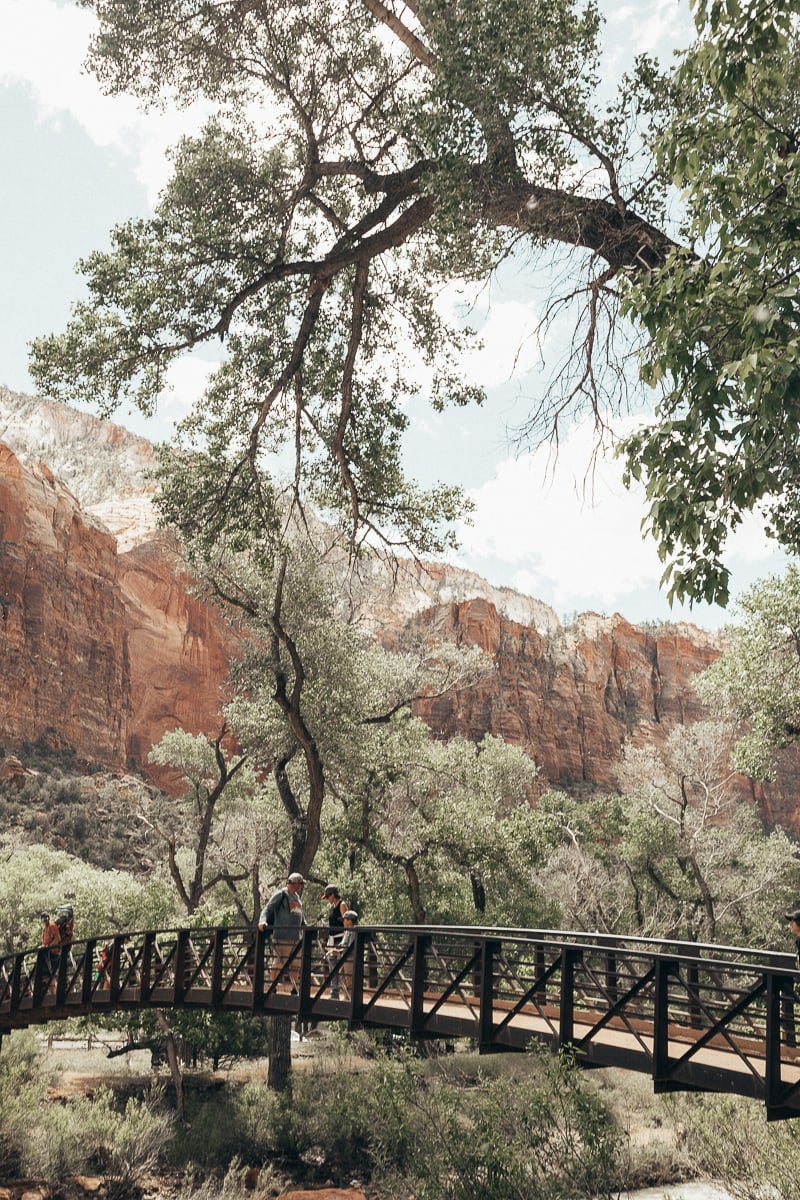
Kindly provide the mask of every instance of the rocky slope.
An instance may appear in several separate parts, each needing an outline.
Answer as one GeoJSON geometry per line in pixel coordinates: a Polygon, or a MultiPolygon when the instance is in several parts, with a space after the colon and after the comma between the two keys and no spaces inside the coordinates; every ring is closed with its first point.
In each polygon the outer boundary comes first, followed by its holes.
{"type": "MultiPolygon", "coordinates": [[[[147,443],[110,424],[59,405],[0,390],[0,546],[0,742],[10,751],[41,736],[75,747],[79,757],[116,769],[145,768],[147,751],[166,729],[180,725],[192,731],[216,732],[227,667],[238,639],[217,613],[194,597],[172,538],[155,530],[147,474],[152,455],[147,443]]],[[[489,731],[524,747],[541,767],[542,782],[570,788],[616,787],[623,744],[662,740],[675,725],[705,715],[692,689],[691,678],[720,652],[718,637],[688,625],[665,626],[654,632],[634,627],[617,615],[607,619],[588,613],[566,629],[548,606],[448,566],[407,564],[394,591],[377,567],[365,585],[371,626],[386,645],[395,645],[409,633],[481,646],[497,664],[495,675],[481,686],[430,703],[421,711],[439,736],[460,732],[477,739],[489,731]]],[[[780,781],[756,796],[768,820],[800,829],[794,760],[789,758],[780,781]]]]}

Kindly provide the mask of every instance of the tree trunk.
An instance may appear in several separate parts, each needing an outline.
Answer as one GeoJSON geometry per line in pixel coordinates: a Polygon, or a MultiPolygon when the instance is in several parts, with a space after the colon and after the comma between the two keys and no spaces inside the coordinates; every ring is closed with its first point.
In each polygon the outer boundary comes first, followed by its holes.
{"type": "Polygon", "coordinates": [[[185,1098],[182,1073],[181,1071],[175,1035],[166,1018],[161,1010],[156,1010],[156,1016],[159,1027],[166,1033],[166,1052],[170,1073],[175,1091],[176,1110],[179,1121],[183,1119],[185,1111],[185,1098]]]}
{"type": "Polygon", "coordinates": [[[288,1090],[291,1076],[291,1037],[292,1017],[287,1014],[277,1014],[270,1017],[269,1036],[269,1052],[268,1087],[277,1092],[288,1090]]]}

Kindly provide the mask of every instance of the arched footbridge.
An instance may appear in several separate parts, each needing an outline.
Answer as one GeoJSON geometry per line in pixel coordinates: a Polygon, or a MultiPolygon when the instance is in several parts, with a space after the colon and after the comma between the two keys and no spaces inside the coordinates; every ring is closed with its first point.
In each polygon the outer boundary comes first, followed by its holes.
{"type": "Polygon", "coordinates": [[[347,1020],[351,1025],[406,1030],[418,1038],[472,1038],[482,1052],[520,1051],[534,1038],[555,1047],[569,1046],[582,1066],[617,1066],[650,1075],[656,1092],[684,1090],[736,1093],[763,1101],[769,1120],[800,1116],[800,1048],[797,1044],[796,1019],[800,1020],[800,977],[792,955],[741,948],[664,942],[581,933],[414,926],[357,928],[353,945],[332,965],[325,943],[327,929],[308,927],[285,962],[265,933],[244,928],[184,929],[116,935],[108,969],[98,969],[98,950],[108,939],[90,939],[63,949],[52,981],[37,949],[0,958],[0,1036],[17,1028],[75,1016],[147,1007],[230,1010],[254,1014],[291,1014],[303,1021],[347,1020]]]}

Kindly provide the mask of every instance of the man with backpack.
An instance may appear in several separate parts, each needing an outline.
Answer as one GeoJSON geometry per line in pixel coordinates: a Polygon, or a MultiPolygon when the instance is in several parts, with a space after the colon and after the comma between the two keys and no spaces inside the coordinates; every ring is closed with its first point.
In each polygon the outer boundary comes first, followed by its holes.
{"type": "Polygon", "coordinates": [[[74,913],[71,905],[63,905],[58,910],[55,919],[55,923],[59,929],[60,943],[63,946],[70,946],[73,940],[74,926],[74,913]]]}
{"type": "MultiPolygon", "coordinates": [[[[288,877],[286,886],[275,891],[265,905],[259,917],[258,928],[269,931],[272,941],[273,956],[270,966],[270,983],[277,986],[289,957],[301,939],[303,923],[302,894],[305,881],[299,873],[293,872],[288,877]]],[[[293,991],[299,991],[299,960],[296,955],[287,969],[293,991]]]]}
{"type": "Polygon", "coordinates": [[[41,946],[39,953],[39,959],[42,977],[49,983],[49,991],[55,991],[55,977],[57,973],[60,957],[60,945],[61,941],[60,932],[57,924],[51,920],[48,913],[42,912],[39,917],[42,923],[41,946]]]}

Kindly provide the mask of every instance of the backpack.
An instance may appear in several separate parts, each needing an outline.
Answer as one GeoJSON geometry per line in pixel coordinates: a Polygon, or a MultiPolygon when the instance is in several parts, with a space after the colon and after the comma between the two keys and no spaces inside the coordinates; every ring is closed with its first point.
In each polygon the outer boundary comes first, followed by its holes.
{"type": "Polygon", "coordinates": [[[272,933],[275,924],[276,914],[279,909],[284,906],[289,906],[289,898],[288,893],[285,888],[276,893],[272,898],[267,906],[266,913],[266,926],[268,935],[272,933]]]}

